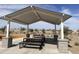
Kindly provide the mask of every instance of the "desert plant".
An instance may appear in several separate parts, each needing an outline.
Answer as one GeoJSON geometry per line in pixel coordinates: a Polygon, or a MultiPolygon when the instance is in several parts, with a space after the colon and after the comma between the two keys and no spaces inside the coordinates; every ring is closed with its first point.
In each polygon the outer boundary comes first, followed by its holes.
{"type": "Polygon", "coordinates": [[[45,33],[45,29],[42,29],[42,32],[45,33]]]}
{"type": "Polygon", "coordinates": [[[33,32],[33,29],[29,29],[30,32],[33,32]]]}
{"type": "MultiPolygon", "coordinates": [[[[64,34],[66,39],[68,35],[68,34],[73,33],[71,32],[73,31],[68,28],[70,27],[64,26],[64,34]]],[[[59,35],[61,31],[62,30],[59,30],[59,35]]]]}
{"type": "Polygon", "coordinates": [[[35,29],[36,32],[38,32],[38,29],[35,29]]]}
{"type": "Polygon", "coordinates": [[[22,27],[20,30],[22,31],[26,30],[26,29],[22,27]]]}
{"type": "Polygon", "coordinates": [[[79,43],[76,42],[75,45],[78,46],[79,46],[79,43]]]}
{"type": "Polygon", "coordinates": [[[66,36],[71,33],[72,33],[72,30],[68,29],[70,28],[66,26],[64,26],[64,32],[65,36],[66,36]]]}
{"type": "Polygon", "coordinates": [[[1,30],[4,34],[6,27],[5,25],[4,27],[0,28],[0,32],[1,30]]]}

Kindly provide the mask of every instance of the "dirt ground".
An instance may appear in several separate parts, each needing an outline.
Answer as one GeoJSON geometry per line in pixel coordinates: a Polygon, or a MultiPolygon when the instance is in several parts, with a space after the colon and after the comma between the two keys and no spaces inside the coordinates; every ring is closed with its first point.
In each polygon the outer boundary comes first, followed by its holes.
{"type": "Polygon", "coordinates": [[[73,53],[71,54],[79,54],[79,46],[74,46],[68,49],[73,53]]]}

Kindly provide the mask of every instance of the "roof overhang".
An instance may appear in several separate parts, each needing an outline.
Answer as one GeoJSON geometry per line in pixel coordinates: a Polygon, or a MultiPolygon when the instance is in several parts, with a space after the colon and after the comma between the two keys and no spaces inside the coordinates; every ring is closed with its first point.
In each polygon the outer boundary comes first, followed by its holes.
{"type": "Polygon", "coordinates": [[[3,16],[3,19],[8,20],[15,22],[21,23],[24,24],[31,24],[38,21],[44,21],[54,24],[58,24],[58,26],[61,22],[62,17],[63,18],[63,22],[64,21],[70,18],[72,16],[65,14],[63,15],[65,16],[62,15],[63,13],[51,11],[37,7],[33,6],[29,6],[27,7],[22,9],[15,12],[11,13],[7,15],[6,14],[4,18],[3,16]]]}

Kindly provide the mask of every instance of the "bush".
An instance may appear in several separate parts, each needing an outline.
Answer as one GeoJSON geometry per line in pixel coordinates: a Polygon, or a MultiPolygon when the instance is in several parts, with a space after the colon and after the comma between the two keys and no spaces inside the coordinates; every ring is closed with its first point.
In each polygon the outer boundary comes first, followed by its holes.
{"type": "Polygon", "coordinates": [[[75,45],[78,46],[79,46],[79,43],[76,42],[75,45]]]}
{"type": "Polygon", "coordinates": [[[31,33],[32,31],[33,33],[33,29],[29,29],[31,33]]]}

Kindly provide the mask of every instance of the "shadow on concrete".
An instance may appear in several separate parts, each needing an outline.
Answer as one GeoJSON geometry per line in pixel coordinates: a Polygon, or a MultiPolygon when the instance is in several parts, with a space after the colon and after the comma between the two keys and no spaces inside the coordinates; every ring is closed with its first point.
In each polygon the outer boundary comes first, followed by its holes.
{"type": "Polygon", "coordinates": [[[40,47],[29,46],[25,46],[24,48],[28,48],[37,49],[42,50],[43,48],[40,49],[40,47]]]}
{"type": "Polygon", "coordinates": [[[56,40],[53,38],[46,38],[45,41],[45,43],[50,44],[57,45],[57,40],[56,40]]]}
{"type": "Polygon", "coordinates": [[[11,48],[12,47],[17,46],[20,44],[12,44],[11,48]]]}

